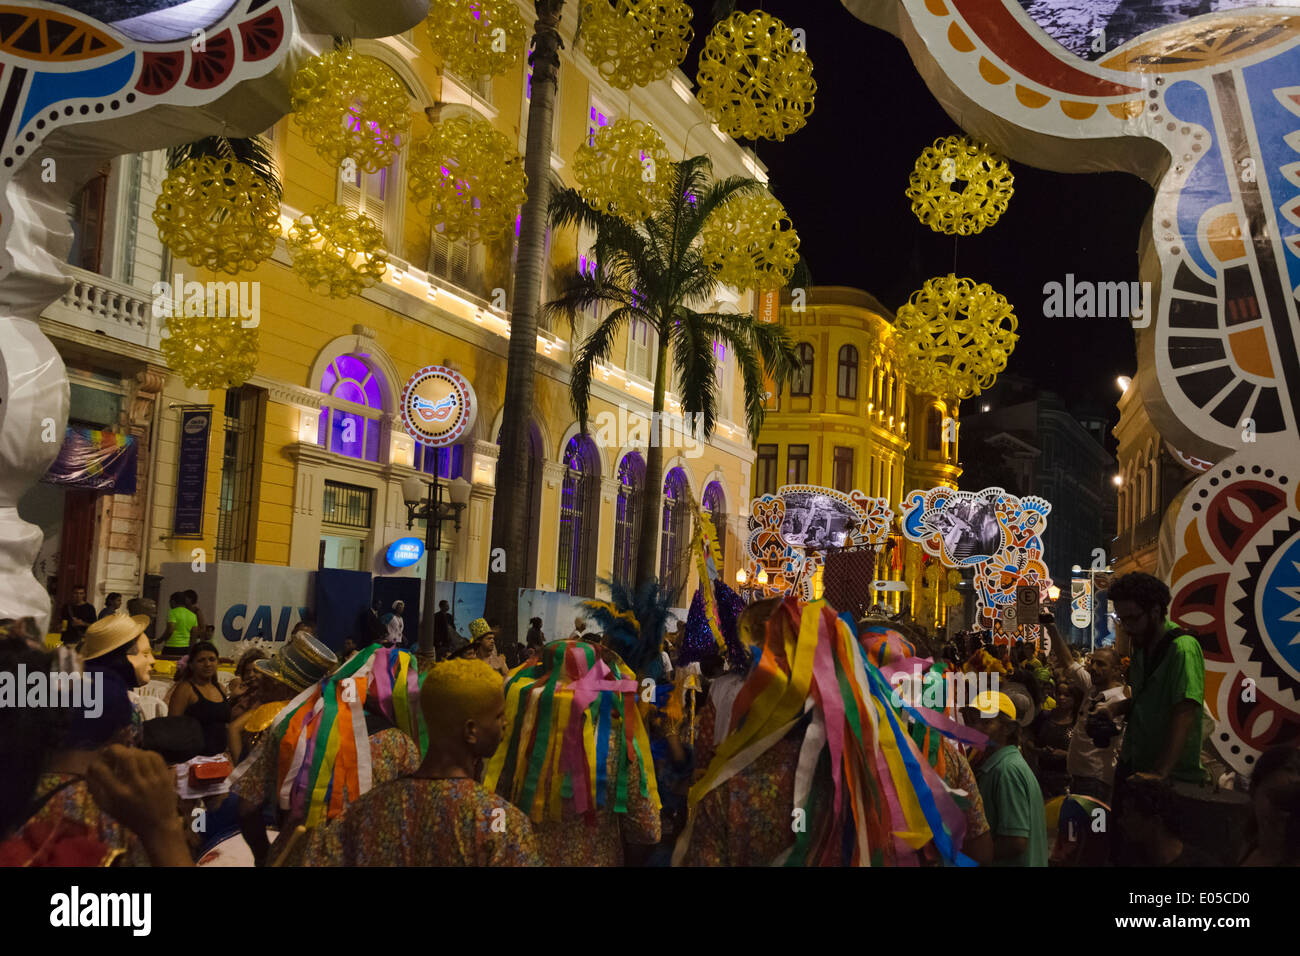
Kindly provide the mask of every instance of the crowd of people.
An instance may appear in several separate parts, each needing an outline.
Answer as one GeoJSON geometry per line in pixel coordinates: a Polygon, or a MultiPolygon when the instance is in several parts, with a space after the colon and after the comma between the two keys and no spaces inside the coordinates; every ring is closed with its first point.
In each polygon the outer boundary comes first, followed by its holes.
{"type": "Polygon", "coordinates": [[[258,866],[411,865],[994,865],[1295,865],[1300,863],[1300,749],[1288,744],[1260,754],[1247,779],[1227,770],[1208,744],[1204,665],[1199,640],[1168,619],[1169,591],[1156,577],[1132,573],[1113,582],[1118,645],[1085,653],[1070,647],[1044,612],[1039,640],[1005,645],[965,633],[945,642],[905,623],[873,615],[854,623],[821,602],[769,599],[746,604],[717,582],[718,606],[669,633],[633,645],[578,618],[569,637],[548,641],[535,617],[523,642],[496,646],[501,628],[480,617],[461,638],[444,601],[436,625],[437,660],[422,662],[406,648],[400,606],[336,654],[302,621],[285,642],[237,646],[230,678],[189,594],[174,595],[157,651],[184,651],[162,716],[144,720],[140,704],[156,669],[149,617],[70,606],[64,646],[47,652],[27,621],[0,622],[0,674],[77,673],[101,682],[101,706],[0,707],[0,863],[11,865],[190,865],[218,841],[239,833],[258,866]],[[921,704],[898,697],[898,678],[918,668],[949,689],[968,676],[980,693],[921,704]],[[224,780],[213,796],[180,795],[187,767],[191,781],[224,780]],[[1206,796],[1237,792],[1238,828],[1206,796]],[[201,810],[210,822],[198,832],[184,824],[201,810]]]}

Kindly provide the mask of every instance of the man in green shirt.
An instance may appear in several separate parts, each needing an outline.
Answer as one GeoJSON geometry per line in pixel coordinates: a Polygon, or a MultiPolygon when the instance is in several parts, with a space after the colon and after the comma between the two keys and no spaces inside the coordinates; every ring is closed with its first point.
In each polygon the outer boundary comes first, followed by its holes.
{"type": "Polygon", "coordinates": [[[985,691],[976,698],[973,707],[963,708],[963,717],[968,725],[989,736],[988,747],[970,754],[976,781],[993,838],[994,866],[1046,867],[1048,863],[1048,848],[1044,802],[1039,785],[1018,747],[1019,729],[1014,702],[1005,694],[995,691],[985,691]]]}
{"type": "Polygon", "coordinates": [[[176,591],[169,598],[170,609],[167,616],[168,623],[162,637],[164,656],[181,658],[187,652],[191,642],[191,631],[198,626],[197,616],[186,605],[184,594],[176,591]]]}
{"type": "Polygon", "coordinates": [[[1120,577],[1111,585],[1109,596],[1115,607],[1115,617],[1122,626],[1122,641],[1131,642],[1128,682],[1132,696],[1107,705],[1112,716],[1128,716],[1117,773],[1119,780],[1131,774],[1158,780],[1168,779],[1194,784],[1205,783],[1207,778],[1201,759],[1205,672],[1202,648],[1195,636],[1185,633],[1166,617],[1171,597],[1168,587],[1157,578],[1137,571],[1120,577]]]}

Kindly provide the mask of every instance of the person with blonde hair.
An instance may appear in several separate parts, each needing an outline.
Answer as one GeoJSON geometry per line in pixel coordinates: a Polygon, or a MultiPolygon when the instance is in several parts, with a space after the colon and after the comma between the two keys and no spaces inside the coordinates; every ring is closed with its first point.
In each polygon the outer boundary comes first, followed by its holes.
{"type": "Polygon", "coordinates": [[[419,696],[430,745],[417,772],[375,787],[351,804],[336,821],[315,830],[304,860],[309,865],[380,866],[520,866],[541,865],[529,819],[506,800],[488,791],[476,781],[477,763],[493,755],[504,734],[505,702],[502,679],[489,665],[478,659],[456,659],[434,665],[424,676],[419,696]]]}

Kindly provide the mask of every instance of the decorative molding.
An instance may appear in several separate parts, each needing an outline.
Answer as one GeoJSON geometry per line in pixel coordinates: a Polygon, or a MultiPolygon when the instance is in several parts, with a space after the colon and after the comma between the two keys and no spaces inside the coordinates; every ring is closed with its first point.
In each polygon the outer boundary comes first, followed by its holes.
{"type": "Polygon", "coordinates": [[[135,374],[136,385],[130,407],[130,423],[145,430],[152,424],[157,407],[157,400],[165,385],[167,374],[167,369],[151,365],[135,374]]]}
{"type": "Polygon", "coordinates": [[[248,383],[267,391],[269,398],[278,403],[299,406],[319,410],[322,406],[323,394],[317,391],[259,375],[254,375],[248,379],[248,383]]]}
{"type": "Polygon", "coordinates": [[[616,500],[621,488],[621,483],[615,478],[603,477],[600,479],[603,499],[606,503],[612,503],[616,500]]]}
{"type": "Polygon", "coordinates": [[[566,466],[561,462],[557,462],[545,460],[542,462],[543,470],[543,475],[548,488],[555,488],[563,479],[566,471],[566,466]]]}

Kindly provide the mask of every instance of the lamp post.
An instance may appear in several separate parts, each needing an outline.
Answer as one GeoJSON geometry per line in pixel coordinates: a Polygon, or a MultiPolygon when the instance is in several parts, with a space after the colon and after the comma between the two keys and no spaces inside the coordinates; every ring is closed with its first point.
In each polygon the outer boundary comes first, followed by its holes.
{"type": "Polygon", "coordinates": [[[418,657],[422,664],[435,659],[434,618],[436,607],[437,554],[440,550],[443,521],[453,520],[457,532],[461,526],[461,513],[468,503],[472,485],[461,476],[448,483],[450,501],[443,501],[443,484],[437,480],[427,482],[416,476],[409,476],[402,481],[402,491],[408,514],[408,529],[412,528],[417,519],[423,518],[426,522],[425,549],[426,562],[423,605],[419,631],[418,657]]]}

